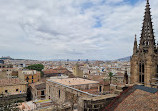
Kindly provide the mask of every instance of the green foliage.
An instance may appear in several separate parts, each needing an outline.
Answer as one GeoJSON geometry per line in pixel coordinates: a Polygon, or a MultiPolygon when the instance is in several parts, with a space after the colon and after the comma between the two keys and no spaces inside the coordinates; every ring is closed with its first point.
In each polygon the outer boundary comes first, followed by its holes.
{"type": "Polygon", "coordinates": [[[111,72],[109,72],[108,76],[111,77],[113,77],[113,73],[111,72]]]}
{"type": "Polygon", "coordinates": [[[35,64],[31,65],[27,67],[25,68],[31,70],[43,71],[41,70],[45,67],[41,64],[35,64]]]}
{"type": "Polygon", "coordinates": [[[31,65],[27,67],[25,67],[26,69],[33,70],[40,71],[41,75],[42,78],[44,75],[43,71],[41,70],[44,69],[44,65],[40,64],[34,64],[32,65],[31,65]]]}
{"type": "Polygon", "coordinates": [[[109,72],[108,75],[110,79],[110,83],[111,85],[112,76],[113,78],[113,73],[111,72],[109,72]]]}

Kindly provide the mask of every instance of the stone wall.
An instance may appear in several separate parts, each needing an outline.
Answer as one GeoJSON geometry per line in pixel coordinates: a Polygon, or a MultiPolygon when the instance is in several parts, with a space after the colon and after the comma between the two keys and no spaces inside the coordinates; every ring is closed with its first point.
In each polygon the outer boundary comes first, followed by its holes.
{"type": "Polygon", "coordinates": [[[47,81],[46,84],[46,99],[50,99],[58,104],[62,104],[61,105],[65,103],[66,102],[76,103],[76,102],[78,99],[78,97],[89,97],[98,96],[96,95],[90,94],[80,90],[67,86],[60,84],[55,83],[53,82],[47,81]]]}
{"type": "Polygon", "coordinates": [[[22,93],[24,94],[18,94],[14,95],[2,96],[1,94],[0,99],[0,105],[9,104],[11,103],[22,102],[26,101],[26,95],[27,97],[26,93],[22,93]]]}
{"type": "Polygon", "coordinates": [[[85,98],[80,97],[82,98],[79,98],[78,105],[78,111],[102,111],[104,107],[108,105],[116,96],[117,95],[110,95],[112,96],[106,95],[108,96],[104,95],[106,96],[93,97],[85,98]]]}
{"type": "Polygon", "coordinates": [[[27,91],[27,85],[25,84],[23,84],[21,85],[6,86],[0,86],[0,94],[9,95],[16,94],[20,94],[28,92],[27,91]],[[6,93],[6,91],[7,91],[7,92],[6,93]]]}

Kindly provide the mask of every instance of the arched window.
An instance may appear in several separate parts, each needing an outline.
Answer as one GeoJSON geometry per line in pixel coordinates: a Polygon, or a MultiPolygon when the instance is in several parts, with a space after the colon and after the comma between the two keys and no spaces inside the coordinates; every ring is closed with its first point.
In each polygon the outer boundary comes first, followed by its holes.
{"type": "Polygon", "coordinates": [[[142,73],[144,73],[144,63],[142,63],[142,73]]]}
{"type": "Polygon", "coordinates": [[[144,83],[144,77],[145,67],[144,62],[140,61],[139,66],[139,83],[145,84],[144,83]]]}
{"type": "Polygon", "coordinates": [[[59,99],[60,97],[60,89],[59,91],[59,99]]]}
{"type": "Polygon", "coordinates": [[[139,65],[139,72],[141,72],[141,62],[139,65]]]}

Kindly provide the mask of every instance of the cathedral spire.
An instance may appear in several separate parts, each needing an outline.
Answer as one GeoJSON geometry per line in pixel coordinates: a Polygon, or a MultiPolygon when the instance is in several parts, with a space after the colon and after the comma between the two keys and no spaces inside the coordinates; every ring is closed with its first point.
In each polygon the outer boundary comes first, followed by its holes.
{"type": "Polygon", "coordinates": [[[133,50],[133,54],[136,54],[137,52],[137,39],[135,34],[135,38],[133,50]]]}
{"type": "Polygon", "coordinates": [[[149,0],[147,0],[147,4],[149,4],[149,0]]]}
{"type": "Polygon", "coordinates": [[[137,35],[135,33],[135,42],[137,42],[137,38],[136,37],[137,35]]]}
{"type": "Polygon", "coordinates": [[[153,47],[153,51],[154,50],[156,46],[155,47],[155,42],[153,28],[151,16],[150,7],[149,0],[147,0],[145,11],[145,13],[144,17],[142,30],[140,44],[140,50],[146,52],[148,52],[148,49],[150,45],[153,47]]]}

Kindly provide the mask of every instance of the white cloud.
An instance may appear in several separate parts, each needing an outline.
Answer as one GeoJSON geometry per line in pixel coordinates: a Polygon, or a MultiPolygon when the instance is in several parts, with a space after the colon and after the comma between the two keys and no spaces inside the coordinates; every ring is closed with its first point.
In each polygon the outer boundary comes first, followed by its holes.
{"type": "MultiPolygon", "coordinates": [[[[104,3],[103,0],[8,0],[2,1],[0,1],[1,6],[0,15],[1,16],[0,21],[0,47],[2,55],[10,55],[16,58],[21,58],[21,57],[37,59],[55,58],[56,59],[60,58],[67,59],[65,58],[76,59],[80,58],[97,59],[114,59],[119,58],[124,56],[128,56],[132,54],[134,35],[136,34],[140,37],[140,30],[141,30],[144,11],[145,6],[145,2],[142,1],[138,2],[134,5],[130,5],[130,3],[123,2],[123,0],[108,0],[104,3]],[[111,5],[114,3],[123,3],[119,5],[111,5]]],[[[158,36],[158,26],[155,24],[158,23],[158,16],[157,7],[158,1],[151,1],[151,9],[153,17],[154,27],[156,36],[158,36]]]]}

